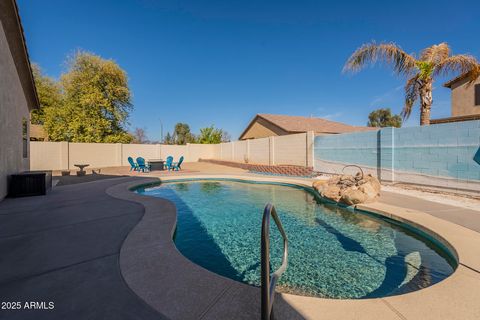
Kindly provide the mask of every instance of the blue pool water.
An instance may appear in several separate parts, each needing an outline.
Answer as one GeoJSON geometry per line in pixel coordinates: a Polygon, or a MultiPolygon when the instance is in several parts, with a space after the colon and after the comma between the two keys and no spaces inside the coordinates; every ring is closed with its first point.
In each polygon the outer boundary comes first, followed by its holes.
{"type": "MultiPolygon", "coordinates": [[[[412,228],[369,214],[356,212],[323,202],[312,191],[297,187],[281,185],[249,183],[225,180],[218,181],[205,180],[164,183],[156,187],[140,188],[137,192],[147,195],[169,199],[176,204],[178,213],[177,229],[174,240],[179,251],[190,260],[217,274],[258,287],[260,280],[260,234],[263,209],[268,201],[275,205],[289,240],[289,261],[287,270],[278,283],[277,290],[302,295],[333,298],[365,298],[389,296],[417,290],[434,284],[449,276],[455,270],[456,262],[442,245],[412,228]]],[[[280,266],[283,246],[280,235],[273,224],[271,228],[271,253],[273,270],[280,266]]]]}

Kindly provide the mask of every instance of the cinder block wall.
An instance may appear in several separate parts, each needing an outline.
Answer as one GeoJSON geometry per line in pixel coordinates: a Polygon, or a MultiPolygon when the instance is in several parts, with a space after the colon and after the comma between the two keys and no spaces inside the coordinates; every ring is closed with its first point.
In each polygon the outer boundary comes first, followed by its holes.
{"type": "Polygon", "coordinates": [[[270,138],[262,138],[258,139],[247,140],[249,145],[249,152],[248,159],[249,163],[264,164],[269,164],[270,162],[269,146],[270,142],[270,138]]]}
{"type": "Polygon", "coordinates": [[[247,161],[252,164],[271,165],[292,165],[309,167],[313,167],[313,142],[314,132],[278,136],[272,136],[267,138],[253,139],[241,141],[236,141],[220,144],[220,156],[212,159],[245,163],[247,161]]]}
{"type": "Polygon", "coordinates": [[[49,142],[31,142],[32,155],[31,160],[31,167],[35,170],[56,170],[75,169],[74,164],[89,164],[91,168],[123,166],[128,166],[128,157],[151,159],[165,158],[172,155],[176,161],[180,156],[184,156],[186,162],[198,161],[200,159],[210,159],[262,165],[292,165],[313,168],[313,132],[305,133],[241,141],[236,141],[218,144],[157,145],[145,144],[121,144],[87,143],[49,142]]]}
{"type": "Polygon", "coordinates": [[[473,190],[480,190],[480,165],[473,159],[480,151],[480,121],[468,121],[417,127],[409,127],[397,129],[391,128],[385,128],[375,132],[367,132],[325,136],[319,136],[315,138],[315,170],[323,172],[340,173],[343,167],[348,164],[355,164],[386,181],[404,182],[473,190]]]}
{"type": "Polygon", "coordinates": [[[75,164],[89,164],[91,168],[113,167],[120,166],[129,166],[128,157],[136,158],[141,157],[147,159],[164,159],[168,156],[173,156],[176,162],[183,155],[186,162],[196,161],[200,158],[213,159],[220,145],[189,144],[185,145],[135,144],[82,143],[54,142],[40,142],[32,141],[30,144],[31,153],[30,164],[32,170],[57,170],[76,169],[75,164]]]}

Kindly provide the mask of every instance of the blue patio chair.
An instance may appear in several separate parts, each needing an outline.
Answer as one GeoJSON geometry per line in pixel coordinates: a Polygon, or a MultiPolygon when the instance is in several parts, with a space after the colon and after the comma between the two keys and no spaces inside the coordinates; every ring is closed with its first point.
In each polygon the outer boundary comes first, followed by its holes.
{"type": "Polygon", "coordinates": [[[137,160],[138,167],[142,172],[146,172],[150,171],[150,165],[145,163],[145,159],[141,157],[139,157],[135,160],[137,160]]]}
{"type": "Polygon", "coordinates": [[[166,159],[166,161],[164,165],[164,168],[168,170],[169,172],[172,168],[173,158],[172,156],[168,156],[166,159]]]}
{"type": "Polygon", "coordinates": [[[180,157],[178,162],[174,162],[172,165],[172,170],[177,171],[181,170],[181,164],[183,163],[184,157],[182,156],[180,157]]]}
{"type": "Polygon", "coordinates": [[[131,166],[130,171],[138,171],[139,169],[138,164],[134,162],[133,158],[132,157],[128,157],[128,161],[130,165],[131,166]]]}

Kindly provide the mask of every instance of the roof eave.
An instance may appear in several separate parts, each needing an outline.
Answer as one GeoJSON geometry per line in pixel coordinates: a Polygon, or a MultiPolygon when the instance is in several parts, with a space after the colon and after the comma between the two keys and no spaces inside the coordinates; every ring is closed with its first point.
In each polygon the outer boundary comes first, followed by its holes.
{"type": "Polygon", "coordinates": [[[38,109],[40,105],[31,68],[30,61],[25,39],[24,33],[19,14],[17,5],[15,0],[6,0],[0,2],[0,17],[11,53],[14,60],[18,75],[22,86],[29,110],[38,109]]]}
{"type": "Polygon", "coordinates": [[[450,88],[456,83],[465,79],[470,73],[471,72],[466,72],[447,82],[443,84],[443,87],[450,88]]]}

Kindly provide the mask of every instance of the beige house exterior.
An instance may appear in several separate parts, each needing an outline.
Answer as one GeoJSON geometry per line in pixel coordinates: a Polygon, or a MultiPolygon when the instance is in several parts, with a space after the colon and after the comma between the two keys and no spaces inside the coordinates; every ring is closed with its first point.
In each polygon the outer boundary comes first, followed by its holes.
{"type": "Polygon", "coordinates": [[[39,106],[29,59],[17,6],[14,0],[0,0],[0,7],[0,132],[0,200],[6,196],[7,192],[8,176],[29,169],[29,123],[30,111],[39,106]]]}
{"type": "Polygon", "coordinates": [[[432,119],[431,124],[472,120],[476,120],[480,119],[480,77],[474,83],[468,84],[468,74],[464,74],[444,84],[444,87],[451,88],[451,117],[439,119],[432,119]]]}
{"type": "Polygon", "coordinates": [[[238,140],[256,139],[274,136],[279,136],[300,133],[304,133],[312,131],[317,135],[326,134],[335,134],[352,132],[376,130],[379,128],[374,128],[358,126],[353,126],[346,124],[325,119],[313,117],[307,117],[269,114],[257,114],[251,121],[247,127],[240,136],[238,140]]]}

